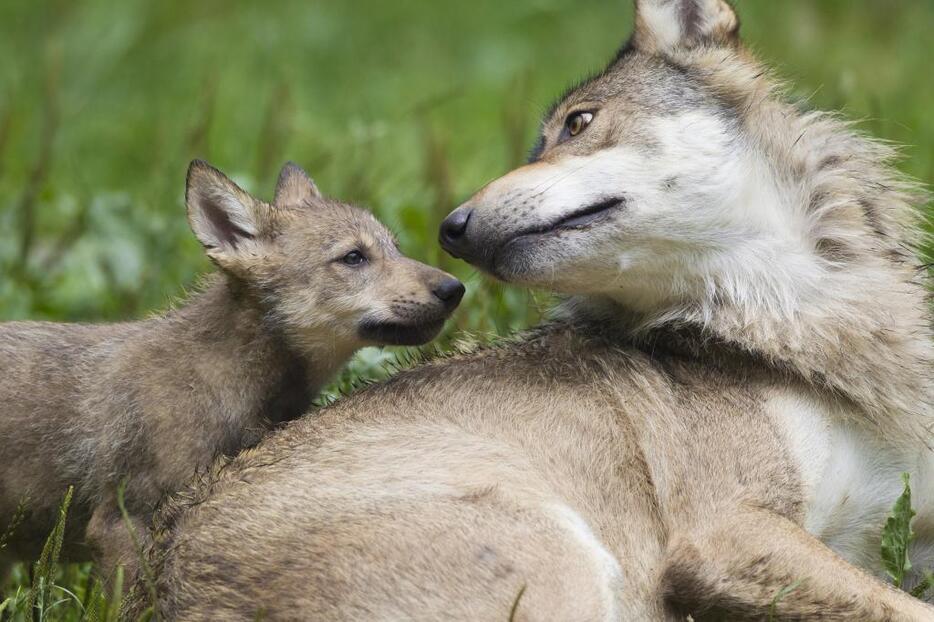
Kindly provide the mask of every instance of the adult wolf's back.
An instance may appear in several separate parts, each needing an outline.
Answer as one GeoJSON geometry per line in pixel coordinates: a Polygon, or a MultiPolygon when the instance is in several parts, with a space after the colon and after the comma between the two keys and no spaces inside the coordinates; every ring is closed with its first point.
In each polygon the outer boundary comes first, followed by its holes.
{"type": "Polygon", "coordinates": [[[305,418],[228,465],[165,513],[154,563],[159,572],[160,605],[168,615],[192,620],[259,606],[272,616],[341,619],[681,620],[714,612],[727,618],[931,620],[934,610],[857,568],[879,573],[879,533],[904,471],[912,472],[918,511],[913,559],[918,569],[934,565],[934,462],[930,448],[932,354],[924,275],[908,250],[914,191],[887,166],[887,151],[825,115],[803,115],[778,97],[765,71],[739,43],[736,16],[722,0],[646,0],[637,2],[636,34],[603,73],[569,92],[547,117],[533,162],[491,183],[446,220],[440,234],[446,249],[506,281],[549,287],[571,295],[563,319],[499,347],[424,365],[346,399],[315,418],[305,418]]]}

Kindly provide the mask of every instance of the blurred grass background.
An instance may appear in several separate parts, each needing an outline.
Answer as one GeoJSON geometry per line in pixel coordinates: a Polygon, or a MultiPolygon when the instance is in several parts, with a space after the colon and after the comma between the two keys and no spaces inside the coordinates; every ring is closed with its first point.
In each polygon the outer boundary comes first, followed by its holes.
{"type": "MultiPolygon", "coordinates": [[[[270,198],[278,167],[288,158],[305,166],[326,193],[371,207],[399,233],[406,252],[470,278],[471,270],[443,255],[435,242],[439,219],[480,185],[522,161],[533,139],[540,113],[568,83],[600,68],[630,31],[631,8],[627,0],[478,0],[471,2],[340,0],[262,3],[221,1],[6,0],[0,12],[0,319],[112,320],[136,317],[164,306],[208,266],[184,219],[183,195],[185,167],[194,156],[208,159],[253,192],[270,198]]],[[[745,38],[820,108],[842,108],[875,135],[907,145],[904,170],[928,183],[934,178],[934,83],[930,78],[934,3],[929,0],[787,0],[780,2],[738,2],[745,38]]],[[[526,292],[508,292],[472,276],[470,294],[457,318],[461,328],[501,332],[535,319],[526,292]]]]}
{"type": "MultiPolygon", "coordinates": [[[[209,267],[185,222],[183,200],[185,170],[192,157],[208,159],[254,193],[270,199],[278,167],[289,158],[306,167],[326,194],[367,205],[398,232],[404,251],[466,279],[469,291],[452,329],[498,334],[535,322],[548,298],[499,287],[441,253],[435,241],[439,220],[480,185],[523,161],[541,113],[567,84],[601,68],[630,32],[632,8],[627,0],[485,0],[450,2],[431,0],[203,1],[7,0],[0,4],[0,320],[27,318],[78,321],[110,321],[137,317],[162,309],[209,267]]],[[[746,40],[795,84],[795,91],[819,108],[841,109],[874,135],[906,145],[903,170],[929,184],[934,178],[934,82],[930,79],[934,2],[930,0],[737,0],[746,40]]],[[[356,365],[356,373],[375,373],[371,353],[356,365]]]]}

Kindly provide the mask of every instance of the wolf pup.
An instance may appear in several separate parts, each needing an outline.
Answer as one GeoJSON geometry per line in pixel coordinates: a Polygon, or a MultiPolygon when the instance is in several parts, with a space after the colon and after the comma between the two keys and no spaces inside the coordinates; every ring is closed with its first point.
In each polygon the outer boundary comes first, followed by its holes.
{"type": "Polygon", "coordinates": [[[929,277],[911,251],[921,194],[890,166],[891,151],[827,114],[801,112],[784,98],[768,71],[739,40],[737,15],[724,0],[636,0],[635,34],[604,71],[569,91],[546,116],[532,161],[493,181],[446,218],[439,233],[445,249],[507,283],[551,289],[572,297],[564,318],[496,348],[447,358],[403,372],[265,438],[160,514],[153,559],[159,613],[167,619],[216,620],[282,619],[639,621],[730,620],[934,621],[934,609],[863,571],[881,574],[880,531],[909,471],[916,513],[906,588],[916,586],[934,563],[934,384],[929,277]]]}
{"type": "Polygon", "coordinates": [[[76,488],[68,520],[66,552],[72,558],[96,557],[105,573],[120,563],[132,564],[135,555],[117,504],[117,488],[125,481],[126,506],[138,532],[162,496],[174,491],[219,454],[231,454],[254,441],[265,427],[304,414],[317,390],[362,346],[382,344],[415,345],[434,339],[465,292],[462,283],[447,274],[403,256],[390,232],[367,211],[323,197],[306,173],[290,162],[282,169],[272,205],[254,198],[206,162],[195,160],[188,170],[186,198],[190,226],[219,270],[186,304],[157,318],[112,325],[81,325],[29,322],[0,323],[0,525],[8,525],[25,497],[27,513],[11,543],[13,555],[33,559],[54,524],[57,508],[68,485],[76,488]]]}

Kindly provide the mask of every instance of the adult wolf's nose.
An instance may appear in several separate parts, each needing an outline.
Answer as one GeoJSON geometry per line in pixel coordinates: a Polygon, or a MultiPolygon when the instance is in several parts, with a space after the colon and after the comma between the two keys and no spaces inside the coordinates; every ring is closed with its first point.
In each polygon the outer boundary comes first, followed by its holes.
{"type": "Polygon", "coordinates": [[[432,290],[433,294],[442,301],[446,310],[451,311],[459,304],[465,292],[465,287],[458,279],[451,277],[446,278],[432,290]]]}
{"type": "Polygon", "coordinates": [[[441,246],[449,253],[456,257],[460,257],[459,251],[464,243],[465,235],[472,212],[472,209],[459,208],[449,214],[441,224],[439,236],[441,246]]]}

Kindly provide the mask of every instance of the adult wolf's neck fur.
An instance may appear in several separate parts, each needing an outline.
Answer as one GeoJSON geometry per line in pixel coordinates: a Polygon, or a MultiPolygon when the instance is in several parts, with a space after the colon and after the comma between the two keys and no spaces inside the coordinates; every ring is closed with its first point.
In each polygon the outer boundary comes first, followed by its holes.
{"type": "MultiPolygon", "coordinates": [[[[794,373],[810,384],[854,402],[867,421],[879,427],[891,440],[920,438],[934,450],[934,351],[923,286],[912,280],[913,268],[873,266],[870,261],[863,274],[848,274],[838,283],[827,281],[823,296],[801,299],[788,316],[732,305],[727,299],[705,300],[649,316],[621,312],[635,339],[658,338],[658,331],[673,331],[681,339],[685,327],[696,329],[703,350],[705,335],[722,350],[723,344],[751,354],[778,369],[794,373]]],[[[582,306],[591,312],[596,308],[606,318],[607,303],[588,301],[582,306]]],[[[614,317],[621,317],[618,308],[614,317]]]]}
{"type": "Polygon", "coordinates": [[[697,299],[641,315],[632,322],[635,331],[690,325],[700,327],[706,334],[762,357],[765,361],[794,372],[809,383],[853,401],[869,421],[890,438],[921,438],[934,449],[934,352],[930,314],[928,273],[913,253],[920,231],[917,208],[927,197],[892,167],[893,150],[852,130],[847,124],[826,113],[801,113],[774,94],[776,86],[762,66],[744,51],[717,49],[687,53],[681,62],[701,72],[705,80],[739,112],[743,126],[769,159],[780,192],[794,218],[807,224],[803,236],[804,275],[797,256],[798,271],[762,260],[757,268],[739,265],[728,286],[712,281],[697,299]]]}
{"type": "Polygon", "coordinates": [[[930,329],[926,322],[923,290],[915,283],[894,279],[899,271],[868,266],[864,275],[849,275],[837,284],[828,279],[824,295],[800,299],[790,315],[781,316],[731,305],[727,302],[704,301],[700,304],[671,310],[648,321],[647,326],[676,328],[684,324],[699,326],[707,334],[760,356],[768,363],[795,373],[811,384],[844,397],[858,405],[863,413],[888,436],[921,437],[930,443],[934,433],[932,374],[934,367],[930,329]]]}

